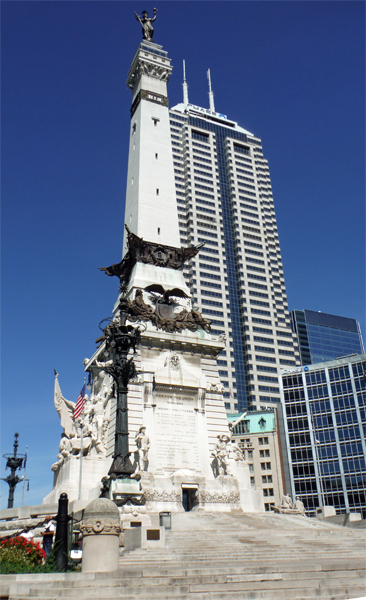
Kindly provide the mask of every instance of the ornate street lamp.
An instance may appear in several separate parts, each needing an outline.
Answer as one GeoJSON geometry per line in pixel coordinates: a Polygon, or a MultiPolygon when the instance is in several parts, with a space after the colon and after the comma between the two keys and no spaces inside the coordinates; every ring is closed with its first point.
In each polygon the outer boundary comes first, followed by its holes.
{"type": "Polygon", "coordinates": [[[127,402],[128,384],[137,374],[134,362],[133,357],[127,358],[131,349],[136,353],[136,347],[140,342],[140,329],[131,325],[126,325],[127,313],[123,311],[122,302],[119,304],[122,309],[119,313],[119,322],[113,321],[108,325],[104,331],[104,336],[106,340],[106,349],[108,353],[109,360],[103,365],[103,370],[111,375],[116,384],[117,390],[116,420],[115,427],[115,441],[113,461],[108,474],[111,479],[124,478],[130,478],[134,471],[134,467],[131,465],[128,438],[128,407],[127,402]]]}
{"type": "Polygon", "coordinates": [[[19,447],[18,440],[19,434],[15,432],[14,450],[13,454],[4,454],[3,457],[7,459],[6,469],[10,468],[11,474],[6,478],[0,478],[8,483],[9,487],[8,508],[13,508],[14,500],[14,494],[15,488],[18,483],[24,479],[17,476],[16,471],[22,468],[23,462],[25,458],[24,454],[18,455],[17,453],[18,445],[19,447]]]}

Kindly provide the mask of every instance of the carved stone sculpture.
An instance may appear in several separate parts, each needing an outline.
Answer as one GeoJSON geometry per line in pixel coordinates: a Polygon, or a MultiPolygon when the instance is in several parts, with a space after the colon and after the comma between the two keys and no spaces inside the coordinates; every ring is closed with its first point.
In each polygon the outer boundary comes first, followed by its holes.
{"type": "Polygon", "coordinates": [[[223,492],[224,493],[213,492],[209,492],[205,490],[199,492],[199,504],[212,503],[221,503],[236,504],[240,503],[240,495],[239,491],[223,492]]]}
{"type": "Polygon", "coordinates": [[[171,354],[169,358],[165,360],[164,366],[168,366],[171,369],[175,371],[180,370],[180,359],[177,353],[173,352],[175,353],[171,354]]]}
{"type": "Polygon", "coordinates": [[[102,371],[99,377],[103,376],[103,382],[101,388],[97,394],[93,395],[92,399],[92,408],[89,416],[89,420],[92,430],[92,436],[96,444],[98,453],[103,452],[102,448],[106,443],[105,435],[106,435],[109,418],[106,414],[106,408],[112,396],[112,387],[109,381],[106,381],[105,373],[102,371]]]}
{"type": "Polygon", "coordinates": [[[285,494],[282,496],[281,503],[281,508],[287,509],[291,509],[293,508],[292,501],[291,497],[287,494],[285,494]]]}
{"type": "Polygon", "coordinates": [[[231,441],[231,443],[229,447],[229,450],[230,454],[235,461],[244,461],[244,456],[242,451],[240,447],[233,441],[231,441]]]}
{"type": "Polygon", "coordinates": [[[138,471],[147,471],[148,463],[148,454],[150,446],[150,442],[149,438],[146,434],[146,427],[140,427],[138,432],[135,436],[135,442],[138,449],[138,471]]]}
{"type": "Polygon", "coordinates": [[[182,502],[182,496],[181,491],[175,490],[166,490],[148,489],[144,489],[144,496],[147,502],[182,502]]]}
{"type": "Polygon", "coordinates": [[[296,496],[295,501],[293,508],[300,513],[300,514],[305,515],[305,508],[304,504],[301,500],[299,496],[296,496]]]}
{"type": "Polygon", "coordinates": [[[58,380],[58,376],[56,372],[54,402],[61,419],[61,424],[64,429],[59,448],[58,461],[53,464],[51,469],[56,472],[66,460],[80,457],[81,445],[81,433],[83,429],[83,456],[94,456],[104,460],[106,454],[107,432],[110,419],[108,405],[113,393],[111,379],[104,370],[95,376],[91,399],[86,394],[84,409],[82,415],[76,419],[74,417],[75,403],[67,400],[62,395],[58,380]]]}
{"type": "Polygon", "coordinates": [[[215,445],[212,455],[216,473],[216,476],[220,476],[229,475],[229,458],[228,449],[227,445],[230,440],[229,436],[222,434],[217,436],[218,440],[215,445]]]}
{"type": "Polygon", "coordinates": [[[222,383],[218,381],[217,383],[210,383],[208,386],[207,391],[212,392],[218,392],[222,393],[224,390],[225,389],[222,383]]]}
{"type": "Polygon", "coordinates": [[[295,515],[300,515],[305,516],[305,509],[304,505],[299,496],[296,496],[294,503],[291,498],[287,493],[282,496],[280,507],[273,507],[273,511],[277,513],[295,515]]]}
{"type": "Polygon", "coordinates": [[[62,434],[62,437],[60,442],[59,449],[60,451],[58,455],[57,454],[58,461],[53,464],[51,468],[51,470],[55,471],[56,472],[58,470],[65,460],[67,458],[70,456],[72,450],[72,446],[71,441],[64,435],[66,434],[62,434]]]}
{"type": "MultiPolygon", "coordinates": [[[[58,374],[55,370],[54,404],[56,409],[60,417],[61,421],[61,426],[63,427],[65,435],[68,438],[75,436],[77,432],[77,427],[74,420],[74,412],[76,403],[69,401],[63,397],[59,384],[58,378],[58,374]]],[[[87,395],[85,398],[87,399],[87,395]]]]}

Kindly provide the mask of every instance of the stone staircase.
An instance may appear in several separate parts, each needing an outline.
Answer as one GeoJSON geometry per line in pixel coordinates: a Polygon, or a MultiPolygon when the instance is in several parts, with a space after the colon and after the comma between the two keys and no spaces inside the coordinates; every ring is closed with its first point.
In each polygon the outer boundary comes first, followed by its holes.
{"type": "Polygon", "coordinates": [[[345,600],[365,597],[365,546],[366,531],[349,529],[302,517],[266,513],[244,514],[203,514],[193,512],[172,515],[172,530],[166,532],[166,548],[158,550],[135,550],[129,553],[122,553],[119,572],[85,574],[75,573],[42,575],[2,576],[3,592],[2,599],[23,600],[36,597],[51,600],[62,598],[74,599],[123,600],[308,600],[322,599],[345,600]]]}

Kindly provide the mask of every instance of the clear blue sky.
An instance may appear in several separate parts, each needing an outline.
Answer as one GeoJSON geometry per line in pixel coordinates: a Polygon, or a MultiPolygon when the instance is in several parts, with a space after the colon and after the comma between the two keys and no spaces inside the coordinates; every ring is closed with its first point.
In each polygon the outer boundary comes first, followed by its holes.
{"type": "MultiPolygon", "coordinates": [[[[1,453],[12,451],[14,431],[20,432],[20,452],[29,446],[28,474],[32,490],[24,496],[27,504],[39,503],[52,488],[51,464],[56,460],[61,429],[53,403],[54,367],[59,372],[61,389],[66,398],[75,401],[83,384],[83,358],[92,356],[99,333],[98,322],[110,315],[117,295],[117,282],[97,270],[121,258],[131,95],[125,84],[130,64],[141,39],[141,29],[132,12],[152,11],[154,2],[2,1],[2,438],[1,453]]],[[[206,70],[210,68],[217,109],[263,139],[264,154],[269,161],[290,310],[306,308],[357,318],[365,332],[364,292],[365,30],[365,4],[360,1],[293,1],[201,2],[159,1],[154,40],[167,50],[175,67],[168,87],[171,107],[182,99],[182,62],[185,58],[190,102],[208,107],[206,70]]],[[[1,507],[7,504],[8,485],[1,483],[1,507]]],[[[1,459],[1,477],[6,477],[5,460],[1,459]]],[[[20,484],[14,502],[20,505],[20,484]]]]}

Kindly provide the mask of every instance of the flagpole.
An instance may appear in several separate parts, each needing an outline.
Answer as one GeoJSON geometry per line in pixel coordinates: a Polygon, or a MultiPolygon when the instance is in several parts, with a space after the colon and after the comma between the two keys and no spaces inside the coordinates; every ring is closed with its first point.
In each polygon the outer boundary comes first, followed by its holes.
{"type": "Polygon", "coordinates": [[[25,458],[24,463],[24,467],[23,482],[22,491],[21,506],[23,506],[24,498],[25,485],[26,477],[26,470],[27,456],[28,446],[26,446],[25,458]]]}
{"type": "Polygon", "coordinates": [[[84,376],[84,386],[82,391],[81,394],[83,394],[83,400],[84,404],[83,404],[81,413],[82,413],[81,419],[80,422],[81,436],[80,443],[80,454],[79,475],[79,483],[78,500],[81,500],[82,478],[82,470],[83,448],[83,429],[84,425],[83,416],[85,405],[85,391],[86,379],[84,376]]]}
{"type": "Polygon", "coordinates": [[[80,423],[81,432],[80,449],[80,454],[79,475],[79,483],[78,500],[81,500],[82,479],[82,468],[83,448],[83,430],[84,424],[82,420],[80,423]]]}

